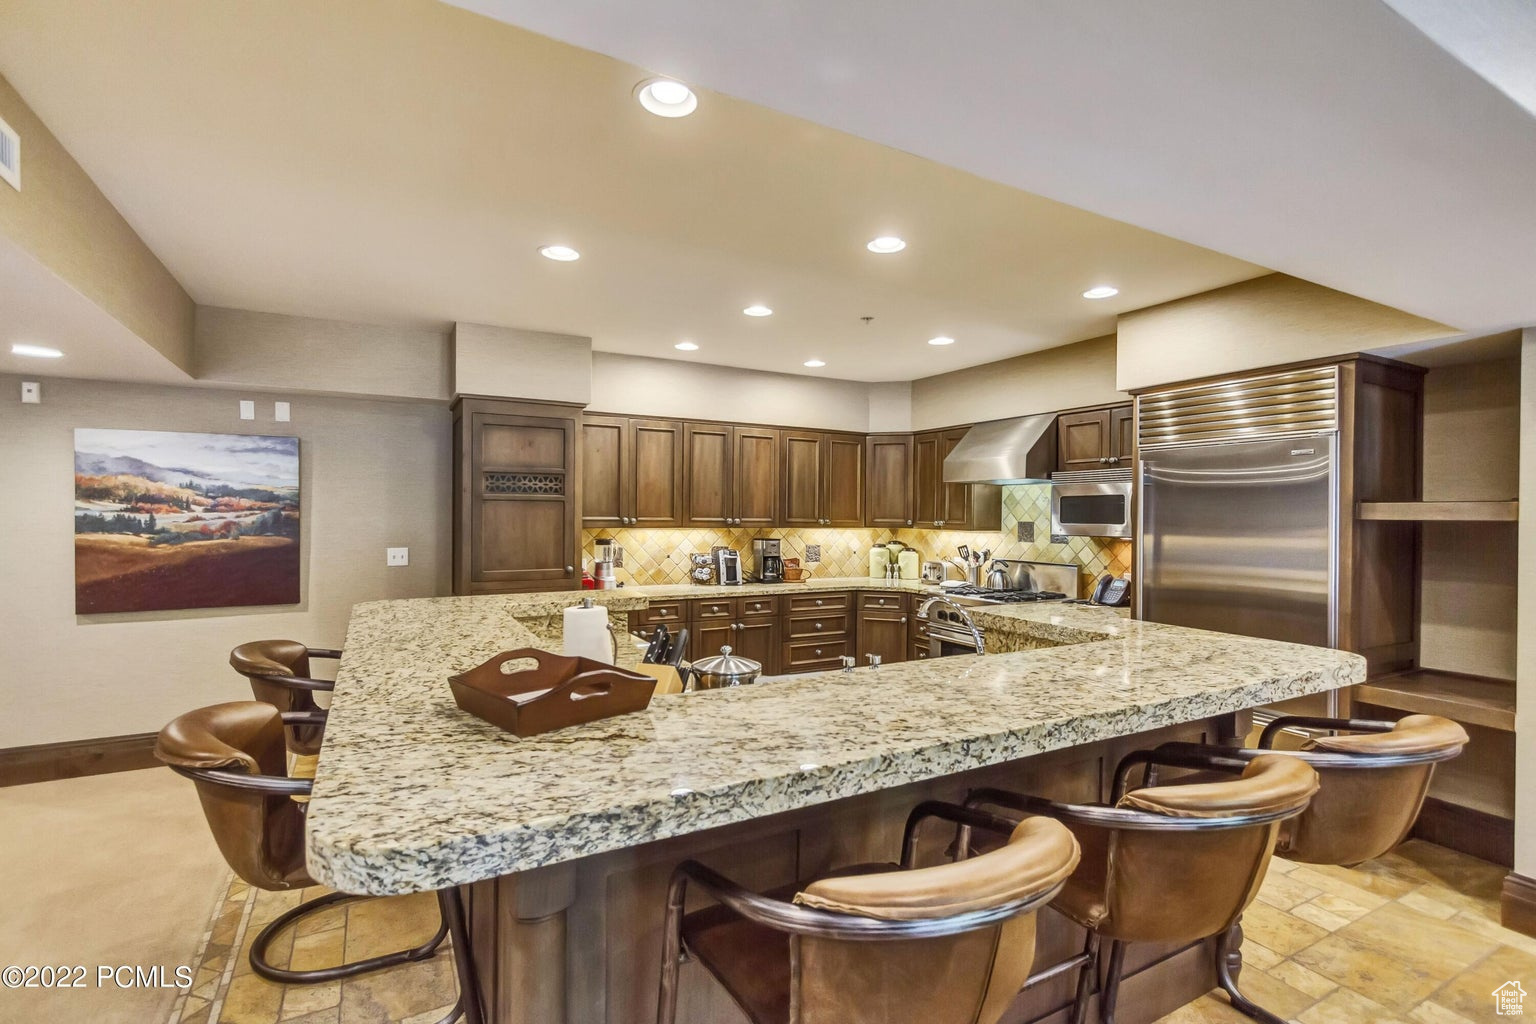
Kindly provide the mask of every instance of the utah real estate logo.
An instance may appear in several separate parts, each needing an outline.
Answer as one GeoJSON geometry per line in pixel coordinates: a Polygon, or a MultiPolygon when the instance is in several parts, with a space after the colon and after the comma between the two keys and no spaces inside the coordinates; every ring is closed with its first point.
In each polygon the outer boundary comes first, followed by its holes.
{"type": "Polygon", "coordinates": [[[1523,1015],[1523,1000],[1526,994],[1518,981],[1508,981],[1493,992],[1495,1004],[1496,1015],[1523,1015]]]}

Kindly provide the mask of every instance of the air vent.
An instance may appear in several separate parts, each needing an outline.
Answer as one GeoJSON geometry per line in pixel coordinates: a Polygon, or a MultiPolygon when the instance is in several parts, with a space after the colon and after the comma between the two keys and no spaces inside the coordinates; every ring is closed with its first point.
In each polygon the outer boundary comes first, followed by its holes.
{"type": "Polygon", "coordinates": [[[1188,444],[1322,433],[1337,429],[1337,368],[1329,366],[1182,388],[1139,396],[1137,408],[1139,447],[1144,449],[1188,444]]]}
{"type": "Polygon", "coordinates": [[[20,137],[4,120],[0,118],[0,177],[19,191],[21,187],[20,168],[20,137]]]}

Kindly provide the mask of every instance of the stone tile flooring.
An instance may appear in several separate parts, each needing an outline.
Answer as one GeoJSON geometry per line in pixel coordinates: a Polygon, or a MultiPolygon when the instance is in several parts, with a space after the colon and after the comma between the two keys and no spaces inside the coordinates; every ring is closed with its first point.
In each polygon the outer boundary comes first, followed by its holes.
{"type": "MultiPolygon", "coordinates": [[[[1246,919],[1244,992],[1275,1012],[1301,1024],[1457,1024],[1487,1020],[1494,1013],[1493,990],[1513,980],[1536,992],[1536,941],[1498,926],[1498,891],[1505,869],[1414,840],[1388,856],[1354,869],[1306,866],[1276,860],[1246,919]]],[[[446,1013],[455,993],[448,955],[337,983],[286,987],[269,983],[252,974],[244,953],[261,924],[320,890],[283,894],[256,892],[233,881],[213,914],[193,989],[175,1008],[168,1024],[431,1024],[446,1013]]],[[[277,965],[319,966],[372,955],[424,941],[436,927],[436,903],[430,894],[353,903],[316,916],[281,938],[271,956],[277,965]]],[[[1213,993],[1165,1017],[1160,1024],[1248,1022],[1213,993]]]]}

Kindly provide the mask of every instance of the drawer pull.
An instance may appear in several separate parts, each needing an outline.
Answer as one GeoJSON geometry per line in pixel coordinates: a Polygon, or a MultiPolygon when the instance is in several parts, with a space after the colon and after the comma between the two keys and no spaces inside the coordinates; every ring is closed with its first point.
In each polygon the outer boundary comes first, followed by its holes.
{"type": "Polygon", "coordinates": [[[822,599],[816,599],[816,604],[818,607],[823,606],[824,602],[822,599]]]}
{"type": "Polygon", "coordinates": [[[824,628],[822,623],[818,621],[815,624],[815,630],[821,630],[824,628]]]}
{"type": "Polygon", "coordinates": [[[823,652],[822,649],[818,648],[819,649],[815,649],[815,655],[820,656],[821,656],[823,652]]]}

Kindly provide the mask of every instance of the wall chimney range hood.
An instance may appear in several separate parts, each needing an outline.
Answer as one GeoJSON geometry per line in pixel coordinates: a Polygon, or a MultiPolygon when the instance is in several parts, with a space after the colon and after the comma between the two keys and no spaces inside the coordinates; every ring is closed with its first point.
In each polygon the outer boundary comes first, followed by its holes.
{"type": "Polygon", "coordinates": [[[942,476],[945,483],[978,483],[1011,484],[1031,482],[1048,483],[1056,461],[1056,416],[1052,413],[984,423],[972,427],[944,460],[942,476]]]}

